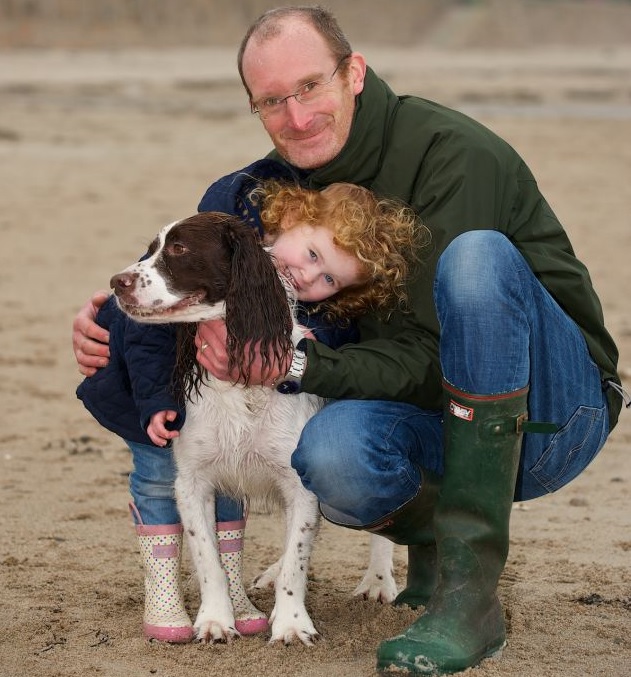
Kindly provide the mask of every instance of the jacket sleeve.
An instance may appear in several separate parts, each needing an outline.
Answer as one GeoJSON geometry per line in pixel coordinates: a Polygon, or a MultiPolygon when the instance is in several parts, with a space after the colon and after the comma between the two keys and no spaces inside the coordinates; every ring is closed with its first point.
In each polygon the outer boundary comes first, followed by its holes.
{"type": "Polygon", "coordinates": [[[124,351],[134,400],[139,411],[141,428],[145,431],[152,415],[160,411],[173,410],[178,414],[175,421],[166,426],[171,429],[178,430],[183,426],[185,418],[185,407],[176,401],[172,389],[172,376],[175,363],[175,329],[173,325],[160,325],[140,324],[127,317],[124,335],[124,351]]]}
{"type": "MultiPolygon", "coordinates": [[[[409,402],[422,408],[437,409],[441,407],[441,378],[438,353],[438,326],[432,303],[430,313],[423,313],[423,305],[411,289],[409,296],[410,306],[417,302],[418,313],[412,306],[409,313],[396,313],[387,321],[369,314],[359,319],[358,324],[360,339],[358,343],[344,345],[335,350],[323,343],[307,341],[307,367],[302,384],[305,391],[315,393],[323,397],[337,399],[380,399],[409,402]]],[[[419,295],[427,294],[432,285],[414,284],[419,295]]]]}

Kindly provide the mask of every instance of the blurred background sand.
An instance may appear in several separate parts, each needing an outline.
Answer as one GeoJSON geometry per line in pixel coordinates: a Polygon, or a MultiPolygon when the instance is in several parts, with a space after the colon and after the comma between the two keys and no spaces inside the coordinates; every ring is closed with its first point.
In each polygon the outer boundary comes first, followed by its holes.
{"type": "MultiPolygon", "coordinates": [[[[0,675],[200,677],[207,674],[298,677],[368,677],[374,674],[374,652],[379,641],[406,627],[416,614],[351,598],[368,552],[365,537],[323,525],[313,560],[307,603],[323,639],[315,648],[266,646],[265,637],[244,639],[227,646],[158,646],[141,638],[142,574],[126,506],[129,457],[118,439],[96,426],[73,395],[79,379],[69,343],[73,315],[95,289],[107,287],[110,276],[138,257],[163,223],[193,213],[207,184],[267,153],[270,144],[256,118],[251,116],[236,71],[236,50],[244,29],[262,10],[280,3],[260,1],[144,0],[0,0],[0,385],[3,432],[0,449],[0,675]]],[[[631,225],[631,2],[580,0],[458,2],[421,0],[326,2],[336,12],[354,45],[397,92],[423,95],[463,110],[505,137],[524,156],[591,273],[610,329],[620,348],[620,370],[628,389],[631,385],[631,225]]],[[[627,676],[631,662],[631,425],[626,411],[602,453],[579,479],[555,495],[514,507],[509,560],[499,588],[509,624],[509,643],[501,661],[486,661],[474,674],[501,676],[627,676]]],[[[246,575],[251,578],[278,556],[282,535],[276,516],[253,514],[248,525],[246,575]]],[[[187,603],[194,616],[199,599],[187,560],[187,603]]],[[[396,578],[405,583],[405,549],[396,547],[396,578]]],[[[270,612],[273,594],[259,591],[255,600],[270,612]]]]}

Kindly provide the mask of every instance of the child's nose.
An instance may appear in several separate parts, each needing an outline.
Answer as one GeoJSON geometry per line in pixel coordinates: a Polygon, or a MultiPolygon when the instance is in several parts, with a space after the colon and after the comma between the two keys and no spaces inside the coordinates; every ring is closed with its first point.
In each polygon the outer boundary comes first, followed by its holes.
{"type": "Polygon", "coordinates": [[[303,269],[303,283],[310,285],[314,283],[317,279],[319,277],[320,273],[319,269],[315,266],[309,266],[303,269]]]}

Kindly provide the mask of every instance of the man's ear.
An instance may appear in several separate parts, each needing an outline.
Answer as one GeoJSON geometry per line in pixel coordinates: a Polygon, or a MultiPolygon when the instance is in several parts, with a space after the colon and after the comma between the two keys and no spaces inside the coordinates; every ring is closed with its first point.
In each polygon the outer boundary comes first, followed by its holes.
{"type": "Polygon", "coordinates": [[[355,96],[359,94],[363,91],[367,64],[364,56],[358,52],[353,52],[349,58],[350,63],[349,64],[348,70],[353,88],[353,93],[355,96]]]}

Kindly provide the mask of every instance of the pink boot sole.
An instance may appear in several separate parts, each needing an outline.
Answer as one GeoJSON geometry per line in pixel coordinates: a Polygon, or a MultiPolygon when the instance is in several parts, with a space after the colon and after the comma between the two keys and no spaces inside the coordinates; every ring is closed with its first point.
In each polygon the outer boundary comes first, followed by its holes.
{"type": "Polygon", "coordinates": [[[244,620],[235,620],[235,626],[238,632],[243,636],[259,634],[268,631],[270,627],[268,620],[264,617],[259,618],[244,620]]]}
{"type": "Polygon", "coordinates": [[[193,638],[193,628],[190,626],[186,627],[171,627],[159,626],[143,623],[143,630],[144,636],[148,639],[152,639],[163,642],[174,643],[189,643],[193,638]]]}

